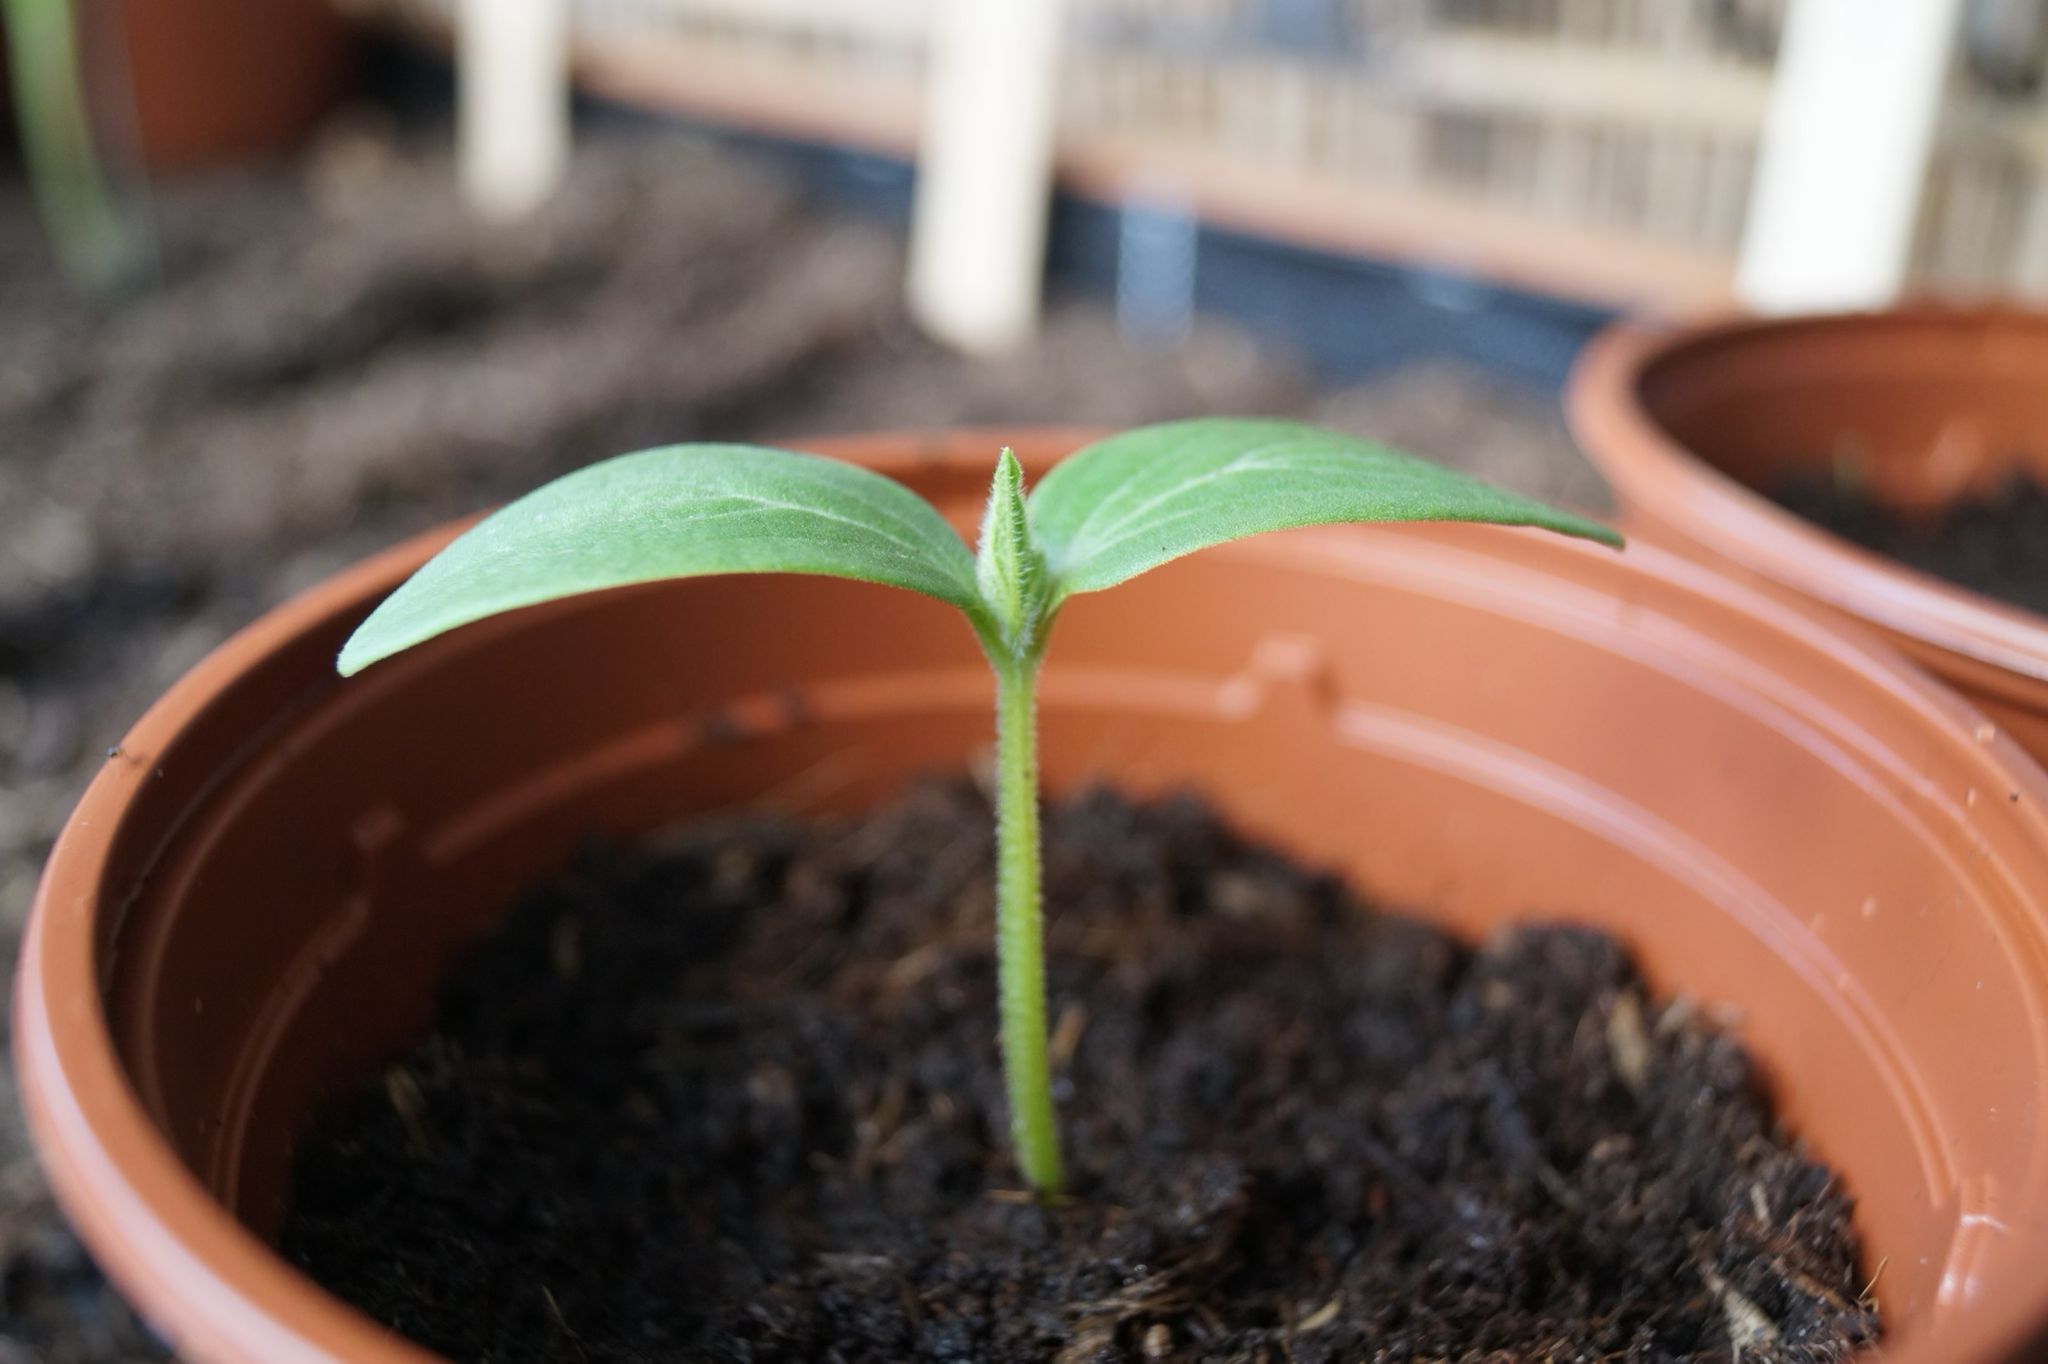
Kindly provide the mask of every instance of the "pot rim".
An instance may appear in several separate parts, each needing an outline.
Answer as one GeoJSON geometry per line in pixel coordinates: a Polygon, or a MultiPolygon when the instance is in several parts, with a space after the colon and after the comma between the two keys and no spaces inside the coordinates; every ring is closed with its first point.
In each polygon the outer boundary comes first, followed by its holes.
{"type": "Polygon", "coordinates": [[[95,775],[54,846],[34,900],[19,960],[13,1017],[15,1063],[30,1135],[60,1204],[106,1273],[178,1351],[202,1362],[250,1349],[281,1364],[445,1364],[311,1284],[212,1197],[149,1118],[120,1060],[101,998],[96,907],[90,898],[59,896],[59,884],[92,886],[102,881],[123,810],[149,781],[152,762],[191,717],[209,707],[246,668],[284,647],[309,626],[349,609],[379,587],[388,589],[460,529],[459,524],[427,532],[373,555],[273,608],[223,642],[149,707],[95,775]]]}
{"type": "MultiPolygon", "coordinates": [[[[469,523],[467,518],[432,530],[364,559],[273,608],[218,646],[148,709],[90,784],[57,842],[37,892],[21,953],[14,1011],[14,1048],[31,1135],[61,1205],[111,1279],[194,1364],[255,1358],[274,1364],[447,1364],[443,1358],[397,1335],[339,1300],[290,1265],[210,1195],[148,1116],[120,1060],[101,1000],[97,945],[101,919],[93,896],[75,891],[102,882],[124,809],[152,779],[152,756],[253,666],[302,635],[383,595],[469,523]]],[[[1932,724],[1967,737],[1979,719],[1969,704],[1862,638],[1821,626],[1802,610],[1675,553],[1637,544],[1624,569],[1746,615],[1804,652],[1821,654],[1932,724]]],[[[858,450],[865,465],[898,478],[936,469],[981,475],[987,464],[959,447],[974,440],[1068,450],[1094,432],[1019,427],[900,431],[873,436],[791,441],[793,447],[839,456],[858,450]]],[[[2005,1292],[1938,1341],[1922,1337],[1890,1355],[1896,1364],[2004,1364],[2048,1319],[2048,1280],[2028,1294],[2005,1292]]],[[[2024,796],[2035,822],[2048,821],[2048,777],[2002,732],[1969,745],[2024,796]]],[[[1608,551],[1559,541],[1560,562],[1608,551]]],[[[1486,533],[1532,537],[1538,532],[1495,529],[1486,533]]]]}
{"type": "Polygon", "coordinates": [[[1680,442],[1649,410],[1642,391],[1651,371],[1766,336],[1978,326],[1998,319],[2048,330],[2048,317],[2010,306],[1920,303],[1889,310],[1764,318],[1730,312],[1674,323],[1627,321],[1611,324],[1589,342],[1567,381],[1565,408],[1581,447],[1614,488],[1623,504],[1763,577],[1906,637],[2036,681],[2048,682],[2048,619],[1901,563],[1816,526],[1724,473],[1680,442]]]}

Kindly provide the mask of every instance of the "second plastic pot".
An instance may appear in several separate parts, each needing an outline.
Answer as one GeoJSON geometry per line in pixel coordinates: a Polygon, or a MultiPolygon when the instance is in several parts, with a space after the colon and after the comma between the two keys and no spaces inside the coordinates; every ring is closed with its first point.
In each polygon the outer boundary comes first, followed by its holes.
{"type": "Polygon", "coordinates": [[[1930,576],[1846,541],[1777,506],[1764,494],[1790,472],[1850,456],[1887,500],[1930,508],[1995,484],[2019,468],[2048,480],[2048,314],[2005,308],[1929,307],[1877,313],[1732,320],[1672,330],[1628,325],[1611,328],[1591,345],[1570,379],[1568,402],[1574,432],[1624,504],[1626,528],[1879,628],[1909,656],[1970,696],[2038,756],[2048,760],[2048,619],[1930,576]]]}
{"type": "MultiPolygon", "coordinates": [[[[1045,767],[1056,788],[1102,778],[1142,792],[1194,786],[1248,829],[1475,936],[1516,916],[1574,917],[1620,934],[1660,988],[1731,1006],[1787,1118],[1848,1181],[1899,1364],[2011,1364],[2048,1313],[2048,929],[2048,780],[1966,706],[1896,663],[1712,573],[1651,548],[1619,554],[1527,533],[1455,527],[1298,531],[1197,556],[1068,607],[1044,681],[1045,767]]],[[[317,1104],[370,1072],[421,1027],[450,956],[593,831],[629,837],[694,812],[754,803],[796,811],[870,803],[920,771],[959,769],[990,740],[990,680],[965,627],[943,606],[881,588],[793,577],[696,580],[572,600],[463,630],[344,683],[331,660],[351,627],[444,538],[437,535],[382,555],[276,611],[205,661],[139,723],[86,795],[53,856],[22,958],[15,1044],[35,1136],[64,1204],[122,1287],[195,1364],[420,1364],[427,1357],[325,1294],[272,1252],[294,1139],[317,1104]]],[[[907,481],[971,526],[998,436],[859,441],[834,447],[907,481]]],[[[1057,435],[1015,440],[1036,471],[1070,445],[1057,435]]]]}
{"type": "Polygon", "coordinates": [[[118,101],[113,125],[121,128],[131,116],[143,161],[154,171],[192,170],[250,156],[276,153],[307,133],[345,91],[355,72],[354,29],[330,0],[86,0],[88,55],[103,61],[106,78],[118,72],[128,83],[125,89],[98,89],[96,97],[118,101]]]}

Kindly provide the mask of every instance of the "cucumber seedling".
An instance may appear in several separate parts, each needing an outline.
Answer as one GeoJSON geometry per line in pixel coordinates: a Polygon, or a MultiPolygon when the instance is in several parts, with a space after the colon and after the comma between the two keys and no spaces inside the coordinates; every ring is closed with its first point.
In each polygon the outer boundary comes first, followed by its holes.
{"type": "Polygon", "coordinates": [[[447,546],[378,607],[345,644],[337,665],[345,675],[469,622],[573,594],[669,578],[751,572],[815,573],[905,588],[946,602],[962,612],[993,670],[997,740],[997,938],[1002,1047],[1012,1140],[1022,1177],[1043,1196],[1058,1193],[1063,1180],[1047,1056],[1035,702],[1037,677],[1053,624],[1069,597],[1107,588],[1203,547],[1282,528],[1347,522],[1460,521],[1536,527],[1619,546],[1609,529],[1354,437],[1275,420],[1209,419],[1142,427],[1092,444],[1056,465],[1027,496],[1020,463],[1002,451],[973,553],[932,505],[878,473],[822,457],[730,444],[682,445],[626,455],[569,474],[493,514],[447,546]]]}

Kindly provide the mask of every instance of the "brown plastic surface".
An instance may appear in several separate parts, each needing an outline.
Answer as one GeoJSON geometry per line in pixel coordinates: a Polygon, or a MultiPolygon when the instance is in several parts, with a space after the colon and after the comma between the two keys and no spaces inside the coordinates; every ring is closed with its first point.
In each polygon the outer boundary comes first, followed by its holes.
{"type": "MultiPolygon", "coordinates": [[[[1517,915],[1567,916],[1611,928],[1635,947],[1657,987],[1732,1006],[1790,1121],[1846,1174],[1900,1364],[1995,1364],[2048,1317],[2048,919],[2048,778],[1962,702],[1891,659],[1714,572],[1648,546],[1619,554],[1534,533],[1465,526],[1294,531],[1199,555],[1068,606],[1044,681],[1045,769],[1056,787],[1104,777],[1140,791],[1196,786],[1246,826],[1473,935],[1517,915]]],[[[368,1072],[417,1030],[448,956],[591,831],[630,835],[696,811],[754,803],[801,811],[871,802],[917,771],[958,768],[991,740],[991,685],[966,628],[945,606],[886,589],[816,579],[730,578],[635,588],[535,609],[460,632],[343,682],[329,663],[352,624],[446,537],[444,531],[384,553],[270,614],[199,665],[142,720],[87,793],[52,857],[22,958],[15,1041],[32,1128],[63,1203],[121,1286],[195,1364],[423,1364],[427,1357],[331,1299],[270,1252],[292,1136],[315,1103],[368,1072]]],[[[1001,438],[1040,471],[1070,437],[980,433],[834,444],[906,480],[970,525],[1001,438]]]]}
{"type": "Polygon", "coordinates": [[[89,0],[89,38],[109,51],[108,71],[122,71],[132,82],[129,91],[101,92],[101,97],[129,102],[114,123],[119,128],[131,110],[145,163],[156,171],[188,170],[284,148],[308,131],[345,90],[355,70],[352,29],[330,0],[89,0]]]}
{"type": "Polygon", "coordinates": [[[1988,487],[2021,463],[2048,479],[2048,315],[2009,308],[1927,307],[1882,313],[1726,321],[1668,332],[1632,325],[1613,327],[1591,345],[1572,376],[1568,401],[1574,432],[1623,501],[1626,528],[1875,625],[1910,656],[1970,696],[2039,757],[2048,758],[2048,619],[1902,566],[1787,513],[1758,492],[1791,468],[1850,454],[1869,471],[1876,494],[1905,509],[1931,509],[1960,493],[1988,487]]]}

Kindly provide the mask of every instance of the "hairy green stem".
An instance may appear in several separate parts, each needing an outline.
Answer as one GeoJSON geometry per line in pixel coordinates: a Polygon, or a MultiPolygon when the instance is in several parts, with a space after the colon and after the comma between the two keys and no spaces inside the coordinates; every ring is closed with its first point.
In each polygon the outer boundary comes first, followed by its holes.
{"type": "Polygon", "coordinates": [[[1048,1053],[1041,892],[1041,848],[1035,704],[1037,659],[999,658],[992,654],[997,680],[997,922],[1001,1033],[1013,1147],[1024,1180],[1043,1197],[1059,1193],[1063,1172],[1053,1107],[1048,1053]]]}

